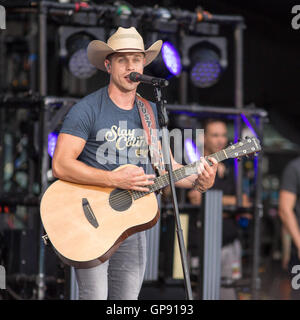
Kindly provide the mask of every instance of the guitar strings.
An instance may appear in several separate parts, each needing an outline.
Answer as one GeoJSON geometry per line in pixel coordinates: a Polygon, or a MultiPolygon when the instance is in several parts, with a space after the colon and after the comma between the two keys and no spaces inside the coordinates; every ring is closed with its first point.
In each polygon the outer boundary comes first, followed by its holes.
{"type": "MultiPolygon", "coordinates": [[[[139,192],[144,193],[144,195],[146,195],[155,191],[157,190],[149,190],[148,192],[135,190],[130,189],[126,190],[124,188],[124,191],[112,196],[111,199],[111,200],[115,200],[116,199],[121,200],[126,198],[126,194],[129,190],[131,193],[135,192],[135,194],[139,196],[140,195],[136,193],[139,192]]],[[[206,161],[208,157],[213,157],[219,162],[225,159],[225,157],[224,156],[220,154],[222,150],[220,151],[215,153],[209,156],[205,156],[206,161]]],[[[159,178],[161,178],[162,182],[168,182],[170,181],[165,181],[163,180],[167,177],[167,173],[163,175],[158,177],[154,179],[154,184],[157,183],[159,178]]],[[[173,171],[176,177],[176,171],[180,176],[182,172],[182,170],[180,169],[185,168],[183,167],[173,171]]],[[[190,165],[193,166],[200,160],[196,161],[196,162],[186,166],[185,167],[190,166],[190,165]]],[[[184,177],[177,176],[176,178],[180,177],[180,179],[183,179],[184,177]]],[[[165,186],[160,186],[158,187],[162,188],[165,186]]],[[[151,187],[152,185],[148,186],[151,187]]]]}
{"type": "MultiPolygon", "coordinates": [[[[129,189],[128,190],[124,189],[124,191],[119,191],[121,192],[117,194],[110,197],[111,201],[119,200],[120,202],[114,204],[118,204],[125,200],[127,196],[127,192],[131,192],[131,193],[135,192],[135,193],[138,197],[140,195],[136,192],[145,193],[141,196],[144,196],[151,193],[157,191],[155,190],[149,190],[148,192],[135,190],[129,189]]],[[[157,183],[159,184],[158,178],[159,179],[161,179],[161,183],[162,181],[164,185],[163,186],[159,186],[159,190],[160,189],[168,185],[169,183],[169,181],[168,174],[164,174],[164,175],[157,177],[154,180],[154,184],[149,186],[150,187],[157,183]]],[[[179,179],[177,178],[183,179],[186,175],[184,174],[183,177],[181,176],[183,172],[184,173],[183,168],[185,167],[181,167],[181,168],[174,170],[175,179],[179,179]]],[[[195,163],[191,164],[193,166],[194,164],[195,163]]],[[[140,197],[136,198],[139,199],[140,197]]],[[[133,197],[134,199],[134,194],[133,197]]]]}
{"type": "MultiPolygon", "coordinates": [[[[129,192],[132,194],[134,191],[135,193],[135,195],[139,196],[140,195],[136,193],[138,192],[143,193],[142,197],[143,196],[149,194],[156,191],[157,190],[149,190],[148,192],[144,191],[141,191],[129,189],[128,190],[124,189],[117,194],[110,197],[111,201],[119,200],[120,202],[125,199],[126,199],[128,191],[129,192]]],[[[167,176],[166,175],[162,175],[162,176],[156,178],[153,180],[157,180],[161,177],[164,177],[161,179],[163,183],[167,182],[169,181],[165,181],[167,176]]],[[[158,181],[155,181],[154,184],[149,186],[149,187],[154,186],[157,182],[159,185],[158,181]]],[[[160,186],[158,187],[162,188],[165,186],[160,186]]],[[[134,194],[133,196],[134,199],[134,194]]],[[[119,203],[114,203],[117,204],[119,203]]],[[[147,187],[146,185],[145,187],[147,187]]],[[[135,198],[134,200],[136,200],[135,198]]]]}
{"type": "MultiPolygon", "coordinates": [[[[128,193],[129,191],[135,201],[134,196],[135,195],[139,196],[138,197],[137,199],[144,196],[151,193],[156,191],[158,189],[154,190],[149,190],[148,192],[129,189],[127,190],[123,189],[125,190],[119,192],[119,193],[110,197],[111,201],[115,201],[117,200],[120,202],[114,204],[118,204],[122,202],[122,200],[126,199],[128,193]]],[[[163,175],[158,177],[154,179],[154,183],[153,185],[149,185],[149,189],[157,183],[159,183],[158,181],[159,177],[161,179],[163,183],[167,182],[167,184],[163,186],[159,186],[159,189],[162,188],[168,185],[169,181],[166,173],[163,175]],[[165,178],[167,178],[167,181],[165,181],[165,178]]],[[[209,156],[205,156],[206,161],[208,157],[213,157],[219,162],[224,160],[225,158],[221,153],[223,150],[220,151],[215,153],[209,156]]],[[[180,178],[179,180],[185,178],[185,175],[182,177],[179,176],[183,173],[181,172],[183,167],[176,170],[174,170],[175,178],[180,178]],[[177,173],[177,177],[176,176],[177,173]]],[[[197,162],[201,161],[199,159],[198,161],[184,167],[190,166],[194,166],[197,162]]]]}
{"type": "MultiPolygon", "coordinates": [[[[119,193],[110,197],[111,201],[119,201],[119,202],[114,204],[119,204],[124,200],[125,200],[129,191],[135,201],[134,195],[136,195],[139,197],[136,199],[139,199],[140,194],[137,193],[142,193],[141,197],[156,191],[157,190],[149,190],[148,192],[129,189],[128,190],[124,189],[124,190],[119,192],[119,193]]],[[[169,184],[167,173],[163,175],[158,177],[154,179],[154,183],[153,185],[149,185],[149,187],[153,186],[157,183],[159,178],[161,179],[163,183],[168,182],[167,185],[169,184]],[[165,181],[165,178],[167,178],[167,181],[165,181]]],[[[174,170],[175,177],[177,172],[177,178],[183,179],[185,175],[182,177],[179,176],[182,174],[182,168],[181,168],[174,170]]],[[[219,152],[216,153],[209,156],[210,157],[212,157],[216,158],[216,157],[219,152]]],[[[220,153],[219,156],[216,160],[219,162],[220,161],[218,158],[222,158],[224,157],[220,157],[220,153]]],[[[190,164],[191,166],[200,161],[196,161],[195,163],[190,164]]],[[[166,185],[164,186],[159,186],[160,188],[158,189],[165,187],[166,185]]],[[[206,159],[209,157],[204,158],[206,159]]]]}
{"type": "MultiPolygon", "coordinates": [[[[120,202],[125,199],[126,199],[128,191],[129,192],[130,192],[134,199],[134,195],[140,196],[138,195],[141,195],[136,193],[139,192],[143,194],[142,196],[149,194],[156,191],[157,190],[149,190],[148,192],[144,191],[141,191],[129,189],[128,190],[124,189],[117,194],[110,197],[111,201],[120,200],[120,202]]],[[[152,185],[149,186],[153,186],[156,182],[152,185]]],[[[163,189],[163,186],[162,187],[163,189]]]]}
{"type": "MultiPolygon", "coordinates": [[[[131,189],[124,189],[124,191],[119,191],[121,192],[117,194],[110,197],[112,198],[109,199],[117,199],[115,198],[122,199],[122,198],[125,199],[126,198],[126,194],[128,191],[132,193],[135,192],[135,195],[137,192],[144,193],[144,195],[146,195],[150,193],[154,192],[158,189],[154,190],[149,190],[148,192],[144,191],[140,191],[131,189]],[[123,196],[121,197],[119,197],[122,192],[123,196]]],[[[169,183],[168,175],[166,174],[163,175],[158,177],[157,176],[154,180],[154,184],[148,186],[150,188],[156,184],[158,184],[159,189],[161,189],[162,188],[168,185],[169,183]],[[161,182],[163,183],[163,185],[159,185],[160,183],[161,182]],[[158,181],[159,178],[161,181],[158,181]]],[[[181,170],[176,173],[175,171],[175,179],[179,179],[177,178],[183,179],[184,177],[185,176],[181,177],[182,172],[181,168],[178,169],[174,171],[181,170]]]]}
{"type": "MultiPolygon", "coordinates": [[[[121,202],[127,198],[127,193],[130,192],[134,200],[136,200],[155,191],[159,189],[153,190],[149,190],[148,192],[129,189],[128,190],[124,189],[117,194],[112,196],[111,197],[110,199],[116,204],[120,204],[121,202]],[[134,196],[134,195],[136,195],[139,197],[135,199],[134,196]],[[142,195],[141,196],[137,193],[142,193],[142,195]],[[120,202],[115,202],[117,200],[120,202]]],[[[157,183],[159,184],[158,178],[159,179],[160,178],[163,183],[163,186],[158,186],[159,188],[160,189],[168,185],[169,183],[168,175],[166,174],[163,175],[158,177],[154,179],[154,184],[149,186],[149,187],[153,186],[157,183]]],[[[175,172],[175,177],[176,179],[179,178],[183,179],[185,177],[180,177],[180,176],[182,173],[182,168],[179,168],[177,172],[177,177],[175,172]]]]}

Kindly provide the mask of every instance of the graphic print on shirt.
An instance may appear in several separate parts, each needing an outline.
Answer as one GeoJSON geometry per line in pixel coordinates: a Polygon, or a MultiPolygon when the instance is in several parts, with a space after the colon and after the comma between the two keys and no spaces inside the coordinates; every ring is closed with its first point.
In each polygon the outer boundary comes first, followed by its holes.
{"type": "Polygon", "coordinates": [[[140,128],[127,128],[127,121],[119,121],[118,125],[114,124],[110,128],[100,129],[97,133],[96,140],[103,142],[97,149],[96,157],[98,164],[114,164],[118,163],[120,165],[129,163],[132,164],[147,164],[148,160],[148,146],[145,139],[144,130],[140,128]]]}

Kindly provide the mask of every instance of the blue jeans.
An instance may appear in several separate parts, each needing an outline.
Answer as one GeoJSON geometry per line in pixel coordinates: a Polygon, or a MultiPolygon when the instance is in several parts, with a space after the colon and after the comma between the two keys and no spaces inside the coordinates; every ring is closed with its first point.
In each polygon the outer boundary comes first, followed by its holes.
{"type": "Polygon", "coordinates": [[[139,295],[143,280],[146,266],[146,241],[145,230],[132,235],[123,241],[115,253],[111,257],[109,260],[95,267],[87,269],[81,269],[75,268],[75,272],[79,290],[79,300],[137,300],[139,295]]]}

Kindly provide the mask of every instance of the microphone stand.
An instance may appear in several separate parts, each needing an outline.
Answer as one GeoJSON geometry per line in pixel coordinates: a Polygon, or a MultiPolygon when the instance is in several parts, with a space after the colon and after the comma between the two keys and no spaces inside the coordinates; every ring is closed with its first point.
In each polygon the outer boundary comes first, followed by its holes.
{"type": "Polygon", "coordinates": [[[162,151],[165,164],[166,171],[168,172],[173,204],[175,218],[177,238],[178,240],[180,251],[182,265],[184,276],[185,286],[187,298],[189,300],[193,300],[191,285],[188,267],[186,251],[185,249],[183,235],[179,215],[178,205],[175,188],[175,184],[170,154],[169,136],[167,127],[168,123],[168,117],[165,106],[166,101],[162,99],[161,85],[160,87],[158,83],[154,85],[155,100],[157,108],[159,124],[162,130],[162,151]]]}

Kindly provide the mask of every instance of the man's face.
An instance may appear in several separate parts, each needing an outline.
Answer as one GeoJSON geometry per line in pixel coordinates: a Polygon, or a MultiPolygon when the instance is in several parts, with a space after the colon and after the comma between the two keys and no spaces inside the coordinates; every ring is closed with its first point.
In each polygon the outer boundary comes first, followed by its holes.
{"type": "Polygon", "coordinates": [[[111,61],[106,59],[105,62],[108,71],[111,76],[110,81],[119,88],[122,92],[128,92],[136,89],[139,83],[133,82],[129,79],[129,73],[134,72],[143,73],[143,70],[145,62],[145,58],[143,53],[116,53],[111,56],[111,61]]]}
{"type": "Polygon", "coordinates": [[[225,148],[228,142],[227,131],[226,125],[224,123],[220,122],[214,122],[209,124],[208,124],[205,131],[205,141],[204,139],[205,148],[210,154],[213,153],[217,152],[225,148]]]}

